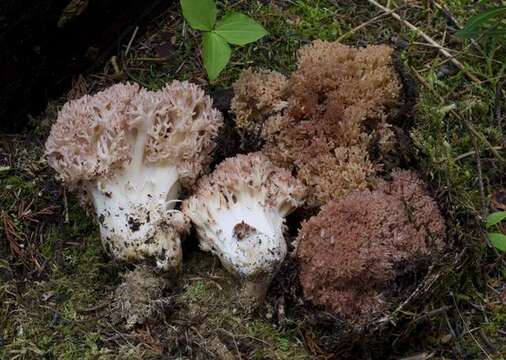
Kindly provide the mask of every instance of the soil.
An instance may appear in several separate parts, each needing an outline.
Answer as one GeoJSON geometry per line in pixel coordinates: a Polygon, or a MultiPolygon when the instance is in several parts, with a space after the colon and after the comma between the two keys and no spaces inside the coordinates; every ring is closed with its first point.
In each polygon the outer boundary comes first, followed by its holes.
{"type": "Polygon", "coordinates": [[[0,74],[0,129],[3,133],[20,131],[29,121],[30,116],[35,116],[44,110],[49,100],[60,97],[68,91],[72,84],[72,79],[81,73],[104,63],[133,32],[138,25],[139,36],[145,29],[145,24],[171,4],[172,0],[71,0],[33,0],[29,1],[3,0],[0,9],[0,74]]]}

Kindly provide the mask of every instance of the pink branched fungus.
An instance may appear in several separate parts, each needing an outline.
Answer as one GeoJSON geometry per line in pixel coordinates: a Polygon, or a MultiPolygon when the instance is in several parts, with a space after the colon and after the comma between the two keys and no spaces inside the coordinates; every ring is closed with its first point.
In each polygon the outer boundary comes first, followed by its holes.
{"type": "Polygon", "coordinates": [[[178,211],[174,210],[182,189],[191,187],[208,166],[215,144],[214,140],[222,123],[222,115],[212,107],[212,100],[198,86],[185,82],[174,81],[159,91],[149,91],[134,84],[118,84],[96,94],[68,102],[62,108],[46,142],[46,151],[49,163],[67,185],[86,194],[93,203],[100,226],[101,235],[104,246],[115,257],[122,260],[152,258],[160,269],[178,268],[181,261],[180,237],[188,231],[189,221],[178,211]]]}
{"type": "Polygon", "coordinates": [[[310,301],[340,315],[345,319],[353,323],[360,324],[369,321],[386,309],[387,300],[384,295],[391,289],[397,277],[408,267],[414,267],[418,264],[424,264],[423,259],[432,257],[442,249],[445,236],[445,228],[444,221],[438,208],[433,199],[427,195],[423,183],[414,173],[407,171],[394,171],[392,182],[379,181],[377,190],[355,191],[335,201],[331,201],[321,209],[320,213],[303,224],[298,236],[297,260],[299,265],[299,275],[304,294],[310,301]]]}
{"type": "Polygon", "coordinates": [[[209,251],[218,256],[225,267],[246,282],[246,292],[255,297],[261,297],[287,253],[287,245],[284,237],[285,225],[285,217],[296,208],[302,205],[305,194],[305,187],[286,170],[275,166],[262,153],[252,153],[227,159],[220,164],[213,173],[199,181],[195,195],[184,201],[182,210],[194,223],[202,250],[209,251]]]}

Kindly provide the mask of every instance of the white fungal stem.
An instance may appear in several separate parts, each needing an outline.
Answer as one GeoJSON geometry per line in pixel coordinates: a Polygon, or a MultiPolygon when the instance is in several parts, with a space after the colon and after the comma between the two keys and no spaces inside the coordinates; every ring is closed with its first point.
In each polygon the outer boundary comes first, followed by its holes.
{"type": "Polygon", "coordinates": [[[189,220],[179,211],[174,210],[180,195],[180,183],[189,188],[205,170],[211,156],[218,130],[223,125],[223,117],[217,110],[212,108],[212,99],[197,85],[186,82],[174,81],[158,91],[150,91],[135,84],[116,84],[94,95],[87,95],[64,105],[46,143],[46,151],[49,165],[55,169],[66,183],[87,192],[95,207],[104,246],[113,257],[121,260],[154,261],[159,269],[167,270],[173,267],[179,267],[181,260],[180,236],[185,236],[189,229],[189,220]]]}
{"type": "Polygon", "coordinates": [[[179,196],[180,188],[178,181],[178,170],[174,167],[144,166],[136,175],[132,173],[137,164],[133,163],[135,165],[113,178],[90,185],[90,192],[97,214],[100,225],[101,236],[106,249],[116,257],[123,260],[153,257],[158,267],[165,270],[179,267],[181,260],[180,240],[177,232],[168,230],[170,214],[166,211],[173,208],[177,202],[173,200],[179,196]]]}
{"type": "Polygon", "coordinates": [[[227,207],[222,207],[216,203],[208,204],[208,210],[211,214],[212,224],[201,223],[197,228],[201,234],[215,233],[219,234],[217,239],[201,242],[201,247],[205,250],[217,253],[224,265],[239,276],[245,278],[255,277],[261,273],[274,274],[287,254],[287,247],[283,232],[284,226],[284,220],[277,210],[262,206],[257,199],[239,193],[235,203],[229,203],[227,207]],[[210,231],[204,228],[209,226],[215,229],[210,231]]]}

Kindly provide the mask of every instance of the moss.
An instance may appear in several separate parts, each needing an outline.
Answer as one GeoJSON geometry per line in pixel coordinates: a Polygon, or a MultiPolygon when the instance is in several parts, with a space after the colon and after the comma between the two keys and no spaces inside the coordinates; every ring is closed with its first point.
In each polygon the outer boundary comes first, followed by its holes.
{"type": "Polygon", "coordinates": [[[3,210],[11,212],[15,210],[14,206],[16,203],[16,196],[19,198],[36,199],[39,197],[38,190],[40,189],[35,180],[16,174],[10,175],[6,174],[6,176],[2,177],[0,172],[0,206],[3,210]]]}
{"type": "Polygon", "coordinates": [[[47,274],[48,280],[31,281],[26,288],[16,287],[12,282],[8,283],[15,291],[0,295],[6,297],[6,303],[10,311],[6,315],[10,318],[1,335],[8,344],[0,349],[0,358],[12,358],[16,355],[20,355],[19,359],[31,359],[35,356],[50,359],[96,359],[107,353],[100,341],[100,319],[89,315],[83,310],[98,305],[114,283],[115,276],[103,271],[104,264],[103,250],[97,237],[88,237],[86,245],[74,245],[63,249],[63,266],[53,263],[47,274]]]}
{"type": "MultiPolygon", "coordinates": [[[[243,306],[239,292],[241,285],[226,272],[215,258],[207,254],[199,252],[194,252],[189,259],[186,259],[184,272],[181,277],[179,286],[174,291],[174,312],[167,321],[173,326],[176,333],[186,332],[187,339],[193,346],[193,357],[207,356],[205,350],[195,346],[194,341],[206,341],[209,345],[208,349],[211,353],[218,354],[217,347],[224,347],[233,358],[238,357],[237,350],[243,356],[262,359],[288,359],[292,357],[299,359],[307,358],[307,354],[304,348],[297,339],[295,333],[277,328],[264,314],[269,313],[264,309],[260,309],[258,314],[243,306]],[[190,330],[186,329],[187,324],[194,324],[190,330]]],[[[180,347],[177,352],[170,353],[175,356],[189,356],[180,347]]]]}
{"type": "Polygon", "coordinates": [[[205,283],[199,280],[200,281],[197,281],[193,284],[188,284],[185,288],[184,290],[185,294],[184,296],[188,298],[190,301],[195,302],[201,300],[205,300],[204,297],[206,294],[206,287],[205,283]]]}
{"type": "Polygon", "coordinates": [[[269,321],[261,320],[254,320],[248,326],[248,335],[254,338],[261,339],[265,342],[263,347],[258,349],[255,353],[253,358],[260,359],[309,359],[309,355],[302,352],[301,345],[297,339],[297,334],[293,331],[285,331],[275,328],[269,321]]]}
{"type": "MultiPolygon", "coordinates": [[[[41,270],[25,275],[19,265],[19,259],[1,250],[0,261],[5,265],[0,271],[6,277],[0,288],[0,300],[2,304],[0,315],[0,336],[4,345],[0,347],[0,358],[33,359],[103,359],[107,351],[101,342],[99,319],[81,311],[97,305],[117,280],[115,270],[108,270],[109,265],[104,253],[93,221],[88,217],[73,197],[69,197],[68,224],[54,221],[54,215],[37,216],[34,212],[58,204],[54,197],[54,183],[45,180],[50,174],[34,178],[26,175],[40,152],[39,148],[25,147],[26,155],[16,158],[19,162],[12,170],[13,175],[0,178],[1,199],[10,205],[6,210],[14,223],[19,236],[28,241],[41,238],[40,243],[31,243],[42,266],[41,270]],[[31,213],[35,215],[34,221],[26,220],[18,212],[18,207],[23,204],[32,204],[31,213]]],[[[18,143],[17,150],[21,150],[18,143]]]]}

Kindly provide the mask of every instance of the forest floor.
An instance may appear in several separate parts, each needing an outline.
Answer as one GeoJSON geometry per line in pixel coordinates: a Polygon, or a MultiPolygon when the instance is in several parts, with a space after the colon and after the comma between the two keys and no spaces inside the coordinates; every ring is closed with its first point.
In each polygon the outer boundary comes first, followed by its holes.
{"type": "Polygon", "coordinates": [[[215,83],[208,84],[200,59],[199,34],[190,30],[183,22],[177,4],[170,8],[151,23],[147,32],[119,46],[116,55],[96,72],[79,75],[67,97],[50,102],[46,114],[33,119],[30,129],[24,134],[0,136],[0,359],[156,359],[167,358],[272,359],[341,358],[364,359],[500,359],[506,356],[506,258],[488,245],[482,224],[494,201],[495,207],[505,204],[500,195],[506,179],[504,129],[506,125],[505,84],[506,49],[499,44],[472,44],[454,35],[455,29],[483,8],[470,0],[457,0],[443,1],[391,0],[381,2],[436,41],[465,66],[465,71],[457,69],[450,60],[403,23],[366,1],[314,0],[243,1],[220,1],[222,12],[238,10],[249,14],[263,24],[270,34],[258,42],[235,50],[230,64],[215,83]],[[250,66],[288,73],[294,69],[296,50],[314,39],[336,40],[355,46],[383,43],[396,47],[405,71],[416,83],[418,98],[409,133],[412,141],[413,165],[427,181],[447,220],[450,246],[429,297],[413,301],[396,314],[395,322],[363,341],[345,342],[331,350],[325,346],[339,335],[291,314],[272,296],[262,308],[246,312],[235,299],[237,285],[214,257],[201,252],[190,242],[182,273],[176,284],[166,292],[166,306],[161,307],[152,322],[129,329],[110,317],[110,295],[122,280],[124,265],[112,263],[102,248],[96,224],[54,177],[43,157],[43,146],[57,110],[67,99],[93,92],[120,80],[130,80],[154,90],[173,79],[187,79],[204,86],[218,102],[230,95],[228,90],[240,71],[250,66]]]}

